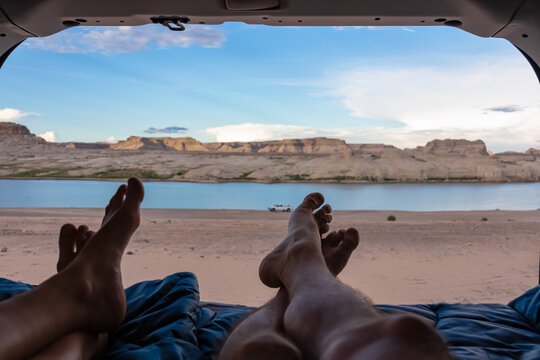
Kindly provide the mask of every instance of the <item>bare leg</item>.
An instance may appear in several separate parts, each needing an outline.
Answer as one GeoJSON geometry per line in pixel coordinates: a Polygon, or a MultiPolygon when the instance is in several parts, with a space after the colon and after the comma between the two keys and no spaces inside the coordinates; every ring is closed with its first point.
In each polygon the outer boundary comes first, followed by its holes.
{"type": "Polygon", "coordinates": [[[219,360],[273,360],[277,359],[284,360],[300,360],[302,356],[299,349],[283,333],[283,315],[288,304],[288,295],[286,290],[282,287],[273,299],[262,307],[251,314],[238,325],[227,338],[219,354],[219,360]]]}
{"type": "Polygon", "coordinates": [[[57,264],[57,271],[60,272],[64,270],[77,256],[82,250],[88,240],[95,235],[95,232],[89,230],[86,225],[80,225],[78,228],[71,224],[66,224],[61,227],[59,238],[59,258],[57,264]]]}
{"type": "MultiPolygon", "coordinates": [[[[36,355],[32,357],[32,360],[46,360],[44,359],[66,360],[70,359],[87,360],[100,356],[105,350],[107,343],[107,333],[96,334],[87,332],[77,331],[64,336],[51,344],[36,355]]],[[[89,230],[88,226],[81,224],[78,228],[71,224],[66,224],[60,229],[59,242],[59,258],[57,264],[57,271],[60,272],[66,268],[79,254],[82,250],[87,242],[95,235],[94,231],[89,230]]],[[[120,186],[116,193],[111,199],[105,210],[105,214],[102,223],[108,221],[110,216],[116,212],[122,204],[121,200],[124,195],[126,190],[125,186],[120,186]]]]}
{"type": "MultiPolygon", "coordinates": [[[[306,359],[337,359],[341,360],[356,359],[400,359],[449,359],[450,356],[444,342],[435,331],[416,318],[404,316],[383,316],[378,312],[367,298],[357,293],[334,278],[328,269],[322,254],[318,228],[312,212],[322,204],[325,198],[320,194],[316,193],[307,196],[302,204],[293,213],[290,220],[289,233],[283,242],[262,261],[260,269],[261,280],[267,285],[273,287],[282,283],[288,291],[290,303],[285,312],[283,321],[286,334],[292,338],[306,359]]],[[[358,239],[358,232],[354,229],[347,229],[346,237],[358,239]]]]}
{"type": "Polygon", "coordinates": [[[31,357],[31,360],[71,360],[75,359],[80,360],[88,360],[99,357],[106,344],[106,334],[95,334],[87,332],[72,332],[56,341],[37,354],[31,357]]]}
{"type": "MultiPolygon", "coordinates": [[[[242,321],[231,333],[224,344],[220,352],[220,360],[274,359],[292,360],[301,359],[302,355],[294,343],[284,334],[283,323],[283,315],[289,303],[289,299],[285,288],[281,288],[272,300],[242,321]]],[[[342,271],[358,243],[357,239],[344,238],[345,230],[334,232],[321,239],[323,255],[330,272],[336,276],[342,271]]],[[[314,214],[321,235],[329,230],[329,223],[332,219],[330,206],[326,205],[314,214]]]]}
{"type": "Polygon", "coordinates": [[[107,332],[118,326],[124,320],[126,302],[120,272],[120,263],[125,247],[141,221],[139,207],[144,195],[142,184],[136,179],[130,179],[127,188],[122,186],[113,199],[118,205],[95,235],[89,239],[80,254],[62,271],[32,290],[0,303],[0,359],[14,359],[25,358],[43,349],[54,341],[69,333],[80,331],[95,333],[107,332]]]}
{"type": "MultiPolygon", "coordinates": [[[[32,357],[31,360],[42,360],[49,359],[66,360],[70,359],[89,360],[95,356],[99,356],[105,349],[107,342],[107,333],[98,334],[79,331],[71,333],[60,338],[32,357]]],[[[96,234],[85,225],[78,226],[78,228],[71,224],[66,224],[60,229],[59,242],[59,258],[57,264],[57,269],[59,273],[66,268],[76,257],[82,250],[87,241],[96,234]]],[[[106,215],[111,211],[106,210],[106,215]]]]}

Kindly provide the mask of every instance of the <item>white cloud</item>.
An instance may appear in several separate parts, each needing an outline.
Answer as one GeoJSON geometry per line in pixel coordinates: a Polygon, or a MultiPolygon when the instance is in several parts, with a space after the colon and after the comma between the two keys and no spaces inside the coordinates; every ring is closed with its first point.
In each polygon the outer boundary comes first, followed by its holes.
{"type": "Polygon", "coordinates": [[[44,133],[39,135],[39,136],[48,142],[56,142],[56,136],[55,132],[51,131],[48,131],[44,133]]]}
{"type": "Polygon", "coordinates": [[[416,31],[408,27],[401,27],[402,30],[409,32],[414,32],[412,33],[416,32],[416,31]]]}
{"type": "Polygon", "coordinates": [[[349,143],[379,143],[390,144],[402,148],[411,148],[422,145],[433,139],[444,139],[448,138],[473,140],[480,139],[485,141],[489,149],[498,152],[509,150],[523,151],[530,147],[537,147],[537,141],[531,133],[531,128],[512,129],[504,133],[497,131],[486,131],[453,129],[413,130],[408,128],[358,127],[326,129],[302,126],[296,126],[281,124],[266,124],[244,123],[245,124],[229,125],[206,129],[206,133],[219,142],[279,140],[281,139],[302,138],[325,137],[342,139],[349,143]]]}
{"type": "Polygon", "coordinates": [[[28,39],[24,44],[28,47],[48,51],[63,53],[92,53],[111,54],[133,52],[147,49],[153,44],[163,47],[187,47],[198,45],[209,48],[219,48],[226,39],[225,34],[218,28],[206,26],[186,26],[186,30],[182,32],[173,32],[160,25],[149,25],[132,27],[128,26],[118,27],[89,28],[76,28],[58,33],[48,37],[42,38],[28,39]]]}
{"type": "Polygon", "coordinates": [[[108,137],[106,141],[109,143],[115,143],[116,141],[115,137],[113,136],[109,137],[108,137]]]}
{"type": "Polygon", "coordinates": [[[399,146],[410,146],[422,143],[436,137],[483,139],[497,149],[530,147],[540,136],[540,88],[533,71],[523,58],[511,58],[488,58],[481,60],[462,62],[454,66],[440,65],[435,67],[407,66],[392,68],[388,66],[362,67],[329,73],[321,79],[305,81],[287,82],[291,85],[311,87],[313,96],[337,97],[353,117],[381,121],[381,127],[362,128],[362,138],[370,138],[377,142],[387,142],[399,146]],[[389,121],[404,124],[398,129],[382,129],[383,124],[389,121]],[[502,109],[519,111],[501,111],[502,109]]]}
{"type": "MultiPolygon", "coordinates": [[[[342,31],[350,29],[355,30],[365,29],[370,31],[374,31],[397,28],[398,27],[378,26],[332,26],[332,28],[336,31],[342,31]]],[[[414,32],[416,31],[412,29],[407,27],[402,27],[399,29],[410,32],[414,32]]]]}
{"type": "Polygon", "coordinates": [[[0,121],[14,121],[18,119],[32,115],[36,115],[35,114],[23,112],[17,109],[11,108],[3,108],[5,109],[0,109],[0,121]]]}
{"type": "Polygon", "coordinates": [[[436,129],[454,127],[467,129],[503,127],[524,121],[539,121],[538,112],[540,108],[540,88],[532,70],[522,63],[495,62],[491,61],[469,65],[452,67],[406,67],[393,69],[385,68],[360,68],[330,75],[321,84],[326,94],[341,98],[345,107],[350,110],[352,116],[383,120],[397,120],[414,129],[436,129]],[[493,112],[485,115],[485,109],[497,108],[509,104],[523,110],[512,115],[493,112]]]}
{"type": "Polygon", "coordinates": [[[302,81],[287,80],[281,83],[291,86],[304,86],[314,96],[339,98],[352,117],[360,117],[363,124],[367,118],[374,125],[331,129],[324,129],[321,125],[310,127],[274,124],[270,125],[249,123],[212,128],[205,131],[220,141],[245,141],[323,136],[341,138],[349,142],[364,143],[388,143],[402,148],[422,145],[435,138],[463,138],[471,140],[483,139],[493,151],[516,150],[522,151],[537,145],[540,137],[540,88],[533,72],[523,59],[491,59],[483,61],[471,62],[449,67],[442,65],[435,67],[404,66],[400,68],[391,68],[387,66],[369,67],[360,67],[343,71],[329,73],[321,79],[302,81]],[[387,128],[389,122],[403,124],[399,127],[387,128]]]}
{"type": "Polygon", "coordinates": [[[312,137],[318,135],[318,130],[306,127],[292,125],[244,123],[245,124],[229,125],[206,129],[205,132],[215,138],[219,142],[244,141],[254,141],[273,140],[286,138],[303,137],[312,137]]]}

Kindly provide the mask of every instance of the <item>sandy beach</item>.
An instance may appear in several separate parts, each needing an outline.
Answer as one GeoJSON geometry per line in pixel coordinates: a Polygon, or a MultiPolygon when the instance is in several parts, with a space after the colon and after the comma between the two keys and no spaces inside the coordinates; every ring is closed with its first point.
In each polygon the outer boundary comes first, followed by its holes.
{"type": "MultiPolygon", "coordinates": [[[[506,303],[538,283],[538,267],[540,243],[540,211],[412,212],[383,211],[335,211],[332,229],[358,227],[362,241],[340,278],[347,284],[366,293],[377,303],[393,304],[444,302],[493,302],[506,303]],[[396,215],[397,221],[389,223],[386,219],[389,214],[396,215]]],[[[143,209],[141,226],[132,239],[123,262],[124,283],[126,287],[138,281],[161,278],[173,272],[190,271],[198,276],[202,300],[258,306],[269,299],[276,292],[260,284],[257,273],[259,261],[285,236],[289,214],[258,211],[212,210],[175,210],[143,209]]],[[[103,209],[0,209],[0,250],[0,277],[37,284],[54,274],[58,251],[56,238],[63,223],[86,224],[95,230],[100,225],[103,209]]]]}

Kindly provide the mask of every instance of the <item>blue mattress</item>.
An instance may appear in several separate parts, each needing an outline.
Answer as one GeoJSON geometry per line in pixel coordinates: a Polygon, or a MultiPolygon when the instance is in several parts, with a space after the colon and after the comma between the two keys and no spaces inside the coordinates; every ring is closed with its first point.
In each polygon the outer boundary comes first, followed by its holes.
{"type": "MultiPolygon", "coordinates": [[[[126,319],[121,327],[111,334],[105,359],[215,359],[221,343],[234,325],[254,309],[243,306],[199,302],[198,280],[193,274],[185,272],[171,275],[162,280],[143,282],[132,286],[126,290],[128,306],[126,319]]],[[[505,359],[540,360],[540,286],[537,286],[508,304],[451,304],[409,305],[396,306],[384,305],[377,306],[383,311],[413,313],[427,318],[447,341],[455,357],[462,360],[485,359],[494,360],[505,359]]],[[[30,289],[31,285],[0,279],[0,301],[30,289]]]]}

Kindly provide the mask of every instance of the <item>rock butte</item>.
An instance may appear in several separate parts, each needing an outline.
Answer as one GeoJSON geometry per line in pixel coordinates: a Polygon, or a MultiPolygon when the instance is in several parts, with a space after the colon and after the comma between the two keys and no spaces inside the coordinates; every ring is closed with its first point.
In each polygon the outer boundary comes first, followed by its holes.
{"type": "Polygon", "coordinates": [[[344,140],[326,138],[292,139],[274,141],[202,143],[190,137],[131,137],[115,144],[99,143],[50,143],[32,134],[24,125],[0,122],[0,178],[25,178],[29,177],[117,179],[135,176],[150,179],[181,181],[253,181],[272,182],[289,181],[340,182],[523,182],[540,181],[540,149],[530,149],[523,153],[517,152],[490,153],[482,140],[471,141],[462,139],[432,140],[424,146],[403,150],[390,145],[378,144],[347,144],[344,140]]]}

